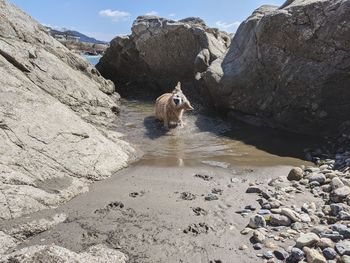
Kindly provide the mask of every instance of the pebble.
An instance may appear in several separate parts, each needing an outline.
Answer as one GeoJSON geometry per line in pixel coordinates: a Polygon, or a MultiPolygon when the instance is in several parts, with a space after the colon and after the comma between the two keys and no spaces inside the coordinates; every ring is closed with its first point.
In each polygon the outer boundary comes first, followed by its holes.
{"type": "Polygon", "coordinates": [[[267,215],[271,214],[270,210],[264,209],[260,209],[262,210],[259,210],[258,214],[261,215],[267,215]]]}
{"type": "Polygon", "coordinates": [[[309,180],[309,182],[318,182],[319,184],[323,184],[325,182],[326,178],[324,174],[322,173],[313,173],[307,177],[309,180]]]}
{"type": "Polygon", "coordinates": [[[300,236],[296,241],[296,245],[298,248],[309,247],[313,246],[315,244],[319,241],[319,237],[314,233],[309,232],[311,233],[301,234],[300,236]]]}
{"type": "Polygon", "coordinates": [[[334,204],[330,204],[331,214],[334,216],[338,216],[339,212],[343,210],[343,205],[340,203],[341,204],[337,203],[332,203],[334,204]]]}
{"type": "Polygon", "coordinates": [[[261,250],[262,248],[262,244],[260,243],[255,243],[253,246],[254,249],[257,250],[261,250]]]}
{"type": "Polygon", "coordinates": [[[301,249],[293,247],[291,250],[291,252],[289,256],[286,261],[288,263],[297,263],[303,259],[304,257],[304,253],[301,249]]]}
{"type": "Polygon", "coordinates": [[[254,230],[250,228],[244,228],[240,233],[243,235],[247,235],[248,234],[252,231],[254,230]]]}
{"type": "Polygon", "coordinates": [[[350,230],[346,225],[342,224],[333,224],[332,226],[331,224],[331,229],[337,232],[345,238],[347,239],[350,238],[350,230]]]}
{"type": "Polygon", "coordinates": [[[348,240],[344,241],[341,241],[336,244],[335,247],[336,250],[341,256],[346,255],[350,256],[350,241],[348,240]]]}
{"type": "Polygon", "coordinates": [[[327,261],[324,256],[315,249],[312,249],[308,247],[304,247],[304,249],[303,249],[306,256],[307,262],[310,263],[327,263],[327,261]]]}
{"type": "Polygon", "coordinates": [[[350,220],[350,213],[344,211],[340,211],[338,215],[338,218],[339,220],[348,221],[350,220]]]}
{"type": "Polygon", "coordinates": [[[299,215],[302,222],[306,223],[311,222],[311,219],[309,215],[307,214],[301,214],[299,215]]]}
{"type": "Polygon", "coordinates": [[[256,207],[252,205],[248,205],[244,207],[246,208],[244,209],[250,209],[248,210],[255,211],[256,209],[256,207]]]}
{"type": "Polygon", "coordinates": [[[286,216],[278,214],[271,214],[270,219],[270,224],[274,226],[290,226],[292,222],[291,223],[291,219],[286,216]]]}
{"type": "Polygon", "coordinates": [[[273,252],[275,256],[278,260],[282,260],[282,261],[286,259],[288,256],[289,255],[284,249],[280,248],[281,249],[276,250],[273,252]]]}
{"type": "Polygon", "coordinates": [[[255,243],[262,243],[265,239],[265,235],[261,232],[258,230],[254,230],[252,238],[255,243]]]}
{"type": "Polygon", "coordinates": [[[330,247],[330,248],[334,248],[334,243],[331,239],[327,238],[320,238],[320,239],[316,245],[316,246],[321,248],[322,249],[330,247]]]}
{"type": "Polygon", "coordinates": [[[294,222],[300,221],[299,214],[292,210],[293,209],[285,208],[281,208],[281,214],[287,216],[289,218],[294,222]]]}
{"type": "Polygon", "coordinates": [[[255,186],[251,186],[247,188],[246,193],[260,193],[263,191],[259,188],[261,187],[255,186]]]}
{"type": "Polygon", "coordinates": [[[346,186],[344,186],[339,188],[338,188],[334,190],[331,194],[331,200],[334,202],[340,202],[348,196],[350,195],[350,187],[346,186]]]}
{"type": "Polygon", "coordinates": [[[254,229],[262,227],[266,227],[266,222],[264,217],[260,215],[255,215],[251,217],[249,222],[248,226],[254,229]]]}
{"type": "Polygon", "coordinates": [[[267,259],[270,259],[274,257],[273,252],[271,251],[267,251],[263,253],[263,257],[267,259]]]}
{"type": "Polygon", "coordinates": [[[337,255],[336,251],[332,248],[328,247],[328,248],[323,249],[323,251],[322,251],[324,256],[327,260],[331,260],[335,259],[337,255]]]}
{"type": "Polygon", "coordinates": [[[249,248],[245,245],[241,245],[240,247],[239,245],[239,250],[245,250],[249,248]]]}
{"type": "Polygon", "coordinates": [[[322,238],[328,238],[335,242],[339,242],[338,241],[343,239],[344,237],[339,232],[335,231],[331,231],[327,230],[329,231],[321,232],[319,236],[322,238]]]}
{"type": "Polygon", "coordinates": [[[330,186],[331,184],[332,190],[334,190],[340,188],[344,186],[344,183],[338,178],[340,177],[336,177],[332,178],[331,182],[330,186]]]}
{"type": "Polygon", "coordinates": [[[299,167],[295,167],[291,169],[287,177],[288,180],[293,181],[293,180],[298,181],[302,179],[303,177],[303,170],[299,167]]]}

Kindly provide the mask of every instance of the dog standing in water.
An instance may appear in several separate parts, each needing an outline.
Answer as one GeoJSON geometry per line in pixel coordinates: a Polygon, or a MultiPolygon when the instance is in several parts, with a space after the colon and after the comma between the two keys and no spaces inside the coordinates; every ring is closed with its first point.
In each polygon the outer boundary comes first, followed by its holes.
{"type": "Polygon", "coordinates": [[[179,81],[172,93],[166,93],[157,98],[155,108],[155,117],[159,120],[164,121],[164,126],[167,130],[172,125],[180,125],[180,127],[183,127],[183,121],[182,119],[184,111],[189,110],[194,110],[189,101],[186,97],[182,92],[181,88],[181,84],[179,81]]]}

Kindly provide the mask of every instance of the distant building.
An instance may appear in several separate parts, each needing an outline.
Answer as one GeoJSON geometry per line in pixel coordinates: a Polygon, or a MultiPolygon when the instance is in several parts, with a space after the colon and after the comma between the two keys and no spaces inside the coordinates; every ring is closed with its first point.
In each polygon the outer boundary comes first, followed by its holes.
{"type": "Polygon", "coordinates": [[[63,42],[67,41],[67,39],[65,35],[61,34],[54,34],[53,37],[57,40],[61,42],[63,42]]]}
{"type": "Polygon", "coordinates": [[[80,42],[80,37],[70,35],[66,35],[66,37],[67,41],[76,42],[80,42]]]}

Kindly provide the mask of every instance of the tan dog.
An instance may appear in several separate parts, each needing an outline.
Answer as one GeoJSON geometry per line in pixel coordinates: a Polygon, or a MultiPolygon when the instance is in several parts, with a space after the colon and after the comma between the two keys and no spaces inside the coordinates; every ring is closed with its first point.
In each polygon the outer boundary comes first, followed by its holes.
{"type": "Polygon", "coordinates": [[[174,124],[183,127],[183,122],[182,118],[184,111],[189,110],[194,110],[189,101],[186,97],[182,92],[181,88],[181,84],[179,81],[172,93],[166,93],[157,98],[155,108],[155,117],[160,120],[164,122],[164,127],[169,130],[170,125],[174,124]]]}

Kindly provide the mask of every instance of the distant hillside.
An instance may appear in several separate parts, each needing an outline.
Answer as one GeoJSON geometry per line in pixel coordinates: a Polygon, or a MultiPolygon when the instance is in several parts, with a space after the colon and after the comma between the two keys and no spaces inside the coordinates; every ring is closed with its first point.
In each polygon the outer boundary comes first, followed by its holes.
{"type": "Polygon", "coordinates": [[[61,31],[54,29],[51,28],[50,30],[51,35],[58,34],[66,35],[71,36],[79,37],[81,42],[85,42],[95,44],[106,44],[109,43],[104,41],[98,40],[96,39],[85,35],[79,32],[70,30],[62,31],[61,31]]]}

